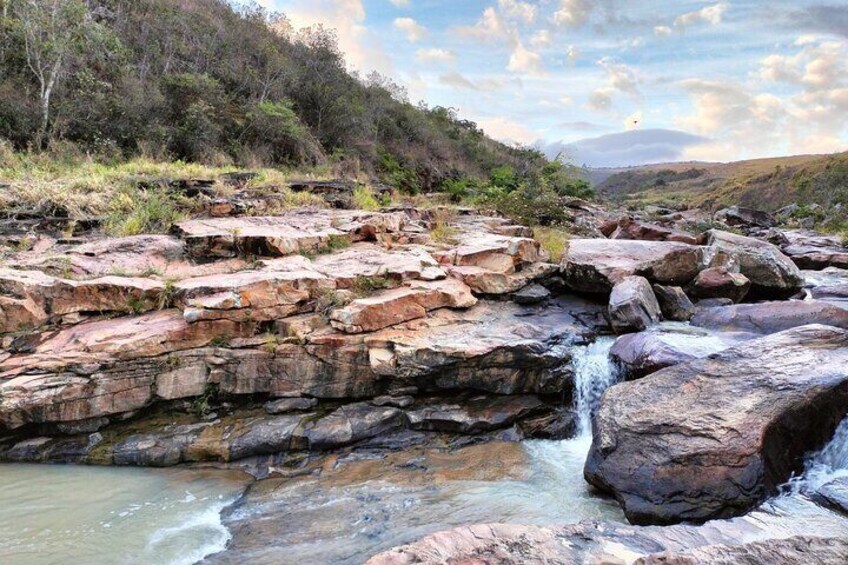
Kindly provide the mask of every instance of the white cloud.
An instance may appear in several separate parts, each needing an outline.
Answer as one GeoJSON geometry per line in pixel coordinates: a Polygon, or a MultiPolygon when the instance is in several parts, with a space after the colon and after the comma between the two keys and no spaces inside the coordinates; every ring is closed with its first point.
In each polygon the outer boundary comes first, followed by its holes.
{"type": "Polygon", "coordinates": [[[569,45],[566,52],[568,59],[571,64],[575,63],[578,59],[580,57],[581,53],[580,49],[574,45],[569,45]]]}
{"type": "Polygon", "coordinates": [[[663,25],[654,27],[654,34],[657,36],[667,36],[671,35],[673,31],[671,27],[663,25]]]}
{"type": "Polygon", "coordinates": [[[412,43],[418,42],[425,38],[427,34],[427,30],[412,18],[405,17],[401,18],[396,18],[393,23],[393,27],[406,35],[408,41],[412,43]]]}
{"type": "Polygon", "coordinates": [[[444,63],[449,63],[455,60],[455,54],[451,51],[438,48],[431,48],[427,49],[419,49],[416,53],[416,57],[418,61],[425,64],[444,63]]]}
{"type": "Polygon", "coordinates": [[[729,8],[730,4],[726,2],[719,3],[705,7],[699,10],[691,12],[679,16],[675,19],[674,26],[683,28],[700,23],[707,23],[713,25],[717,25],[721,23],[725,11],[729,8]]]}
{"type": "Polygon", "coordinates": [[[552,38],[551,33],[547,30],[539,30],[532,36],[530,42],[531,46],[539,48],[549,46],[552,42],[552,38]]]}
{"type": "Polygon", "coordinates": [[[503,142],[512,143],[528,144],[537,140],[541,137],[525,125],[504,117],[495,117],[478,120],[478,126],[482,129],[490,136],[503,142]]]}
{"type": "Polygon", "coordinates": [[[597,62],[607,73],[607,79],[610,87],[614,89],[637,97],[641,96],[638,86],[639,80],[635,71],[632,67],[616,61],[609,57],[605,57],[597,62]]]}
{"type": "Polygon", "coordinates": [[[574,100],[570,97],[568,96],[564,96],[560,98],[559,99],[559,103],[565,106],[569,106],[573,104],[574,100]]]}
{"type": "Polygon", "coordinates": [[[511,43],[515,42],[516,33],[513,29],[509,28],[495,8],[491,7],[487,7],[484,11],[481,17],[473,26],[461,27],[456,28],[456,32],[460,35],[480,39],[485,41],[498,42],[506,40],[511,43]]]}
{"type": "MultiPolygon", "coordinates": [[[[442,84],[456,88],[462,89],[482,91],[490,91],[497,90],[504,87],[504,82],[498,79],[485,79],[474,81],[457,72],[454,71],[440,76],[438,81],[442,84]]],[[[519,81],[515,86],[519,89],[521,85],[519,81]]]]}
{"type": "Polygon", "coordinates": [[[544,70],[542,66],[542,57],[537,53],[526,49],[520,41],[519,41],[514,48],[510,56],[507,69],[512,72],[537,76],[544,75],[544,70]]]}
{"type": "Polygon", "coordinates": [[[553,22],[558,25],[573,27],[579,27],[585,24],[588,20],[595,6],[591,0],[560,0],[558,8],[554,13],[552,17],[553,22]]]}
{"type": "Polygon", "coordinates": [[[535,21],[537,13],[537,7],[529,3],[516,0],[499,0],[499,6],[502,13],[506,16],[520,21],[526,24],[530,24],[535,21]]]}
{"type": "Polygon", "coordinates": [[[614,93],[614,89],[608,87],[604,87],[593,90],[589,97],[586,107],[591,110],[598,112],[609,112],[612,108],[612,94],[614,93]]]}
{"type": "Polygon", "coordinates": [[[410,6],[410,0],[389,0],[391,4],[397,7],[401,8],[410,6]]]}

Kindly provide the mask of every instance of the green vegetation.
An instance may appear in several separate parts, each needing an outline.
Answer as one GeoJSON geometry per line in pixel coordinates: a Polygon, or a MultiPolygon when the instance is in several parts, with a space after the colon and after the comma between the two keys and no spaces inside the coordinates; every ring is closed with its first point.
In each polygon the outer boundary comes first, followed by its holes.
{"type": "Polygon", "coordinates": [[[363,298],[368,296],[378,290],[386,289],[392,287],[391,282],[388,278],[381,276],[358,276],[351,283],[350,289],[356,298],[363,298]]]}
{"type": "Polygon", "coordinates": [[[380,209],[381,205],[376,198],[371,188],[366,185],[359,184],[354,188],[353,195],[353,199],[354,205],[357,209],[369,211],[376,211],[380,209]]]}
{"type": "Polygon", "coordinates": [[[568,241],[570,236],[566,231],[550,228],[538,227],[534,229],[534,237],[539,243],[542,249],[548,253],[550,257],[550,262],[559,263],[564,256],[568,248],[568,241]]]}

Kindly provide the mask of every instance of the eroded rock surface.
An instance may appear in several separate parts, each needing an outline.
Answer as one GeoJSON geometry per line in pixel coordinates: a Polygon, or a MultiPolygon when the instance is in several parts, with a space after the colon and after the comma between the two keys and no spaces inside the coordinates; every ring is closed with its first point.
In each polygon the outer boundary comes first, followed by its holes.
{"type": "Polygon", "coordinates": [[[594,440],[585,468],[586,479],[597,488],[614,494],[632,523],[672,523],[738,515],[753,508],[802,466],[804,454],[829,440],[848,408],[848,331],[827,326],[809,325],[748,342],[713,355],[659,371],[643,379],[614,386],[604,395],[594,426],[594,440]]]}

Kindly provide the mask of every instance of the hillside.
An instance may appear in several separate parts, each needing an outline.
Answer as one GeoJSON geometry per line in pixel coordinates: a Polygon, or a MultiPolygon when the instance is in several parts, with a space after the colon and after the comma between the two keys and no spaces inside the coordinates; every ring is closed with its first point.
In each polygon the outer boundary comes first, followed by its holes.
{"type": "Polygon", "coordinates": [[[612,200],[630,204],[659,203],[673,205],[685,204],[710,209],[736,204],[762,209],[773,210],[793,203],[829,206],[839,203],[848,204],[848,152],[834,155],[806,155],[722,163],[689,162],[661,164],[621,169],[594,169],[589,174],[600,194],[612,200]]]}
{"type": "Polygon", "coordinates": [[[349,71],[334,32],[320,27],[294,31],[284,14],[271,14],[256,5],[243,5],[220,0],[71,0],[55,3],[0,0],[0,137],[15,150],[48,150],[94,155],[100,160],[117,161],[140,156],[162,161],[179,160],[215,165],[264,166],[300,168],[331,165],[347,176],[370,175],[410,193],[440,188],[448,179],[487,178],[494,169],[505,165],[525,173],[545,163],[539,152],[512,148],[488,138],[474,123],[460,118],[453,109],[411,104],[404,89],[376,73],[363,77],[349,71]]]}

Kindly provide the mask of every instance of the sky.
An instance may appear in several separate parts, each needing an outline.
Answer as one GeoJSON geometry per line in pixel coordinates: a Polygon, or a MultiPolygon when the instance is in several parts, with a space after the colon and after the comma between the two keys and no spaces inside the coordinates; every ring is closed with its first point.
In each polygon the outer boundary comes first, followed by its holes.
{"type": "Polygon", "coordinates": [[[411,101],[456,108],[462,117],[474,121],[488,134],[503,141],[538,145],[552,155],[561,152],[574,163],[600,167],[689,160],[724,161],[808,153],[829,153],[848,149],[848,1],[730,0],[726,1],[558,0],[260,0],[269,9],[285,13],[296,28],[320,23],[336,30],[350,67],[365,74],[375,69],[406,87],[411,101]]]}

